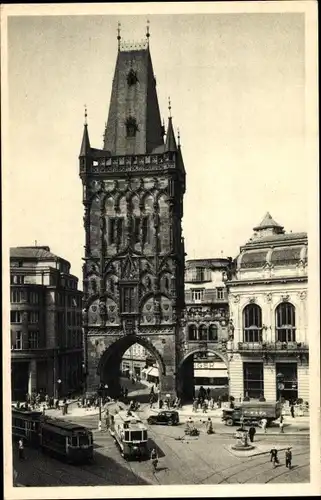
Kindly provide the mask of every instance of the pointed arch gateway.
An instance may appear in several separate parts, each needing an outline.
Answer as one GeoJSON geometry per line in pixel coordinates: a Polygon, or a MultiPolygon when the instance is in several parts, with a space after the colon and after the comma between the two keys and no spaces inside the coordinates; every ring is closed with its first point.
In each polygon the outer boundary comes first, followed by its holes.
{"type": "Polygon", "coordinates": [[[118,396],[119,392],[119,375],[122,358],[127,349],[136,343],[144,347],[156,360],[159,372],[159,381],[160,391],[162,388],[163,380],[166,375],[166,365],[161,354],[159,352],[155,346],[148,338],[135,335],[126,335],[112,342],[105,350],[101,356],[97,366],[97,374],[100,380],[100,383],[108,385],[110,395],[118,396]]]}

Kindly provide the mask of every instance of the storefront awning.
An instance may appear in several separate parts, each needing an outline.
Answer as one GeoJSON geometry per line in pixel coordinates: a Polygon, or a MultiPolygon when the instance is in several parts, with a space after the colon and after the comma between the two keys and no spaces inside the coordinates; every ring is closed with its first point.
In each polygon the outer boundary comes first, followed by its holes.
{"type": "Polygon", "coordinates": [[[194,377],[196,378],[200,377],[211,378],[217,378],[226,377],[227,379],[228,375],[227,370],[221,369],[215,369],[210,370],[202,369],[197,370],[198,369],[194,370],[194,377]]]}

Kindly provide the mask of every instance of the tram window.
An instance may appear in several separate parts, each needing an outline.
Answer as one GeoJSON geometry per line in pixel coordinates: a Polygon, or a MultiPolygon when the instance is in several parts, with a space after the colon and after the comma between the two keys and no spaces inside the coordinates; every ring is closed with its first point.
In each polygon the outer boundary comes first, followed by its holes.
{"type": "Polygon", "coordinates": [[[143,434],[143,435],[142,438],[143,436],[143,440],[147,440],[147,431],[143,431],[142,435],[143,434]]]}
{"type": "Polygon", "coordinates": [[[130,437],[129,439],[129,431],[126,431],[125,434],[124,440],[127,441],[129,441],[130,437]]]}
{"type": "Polygon", "coordinates": [[[140,441],[142,439],[142,435],[141,431],[132,431],[131,434],[131,440],[134,441],[140,441]]]}
{"type": "Polygon", "coordinates": [[[77,437],[73,436],[74,437],[70,437],[69,436],[68,441],[71,446],[78,446],[78,441],[77,437]]]}
{"type": "Polygon", "coordinates": [[[78,437],[79,441],[79,445],[87,445],[89,441],[88,438],[89,437],[85,434],[80,434],[78,437]]]}

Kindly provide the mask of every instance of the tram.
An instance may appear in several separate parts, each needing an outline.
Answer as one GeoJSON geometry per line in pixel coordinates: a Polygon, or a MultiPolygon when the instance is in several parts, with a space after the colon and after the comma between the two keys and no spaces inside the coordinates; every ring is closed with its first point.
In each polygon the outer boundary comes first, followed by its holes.
{"type": "Polygon", "coordinates": [[[40,447],[43,451],[54,455],[58,458],[77,463],[78,462],[90,460],[93,458],[93,436],[91,431],[80,425],[44,416],[41,412],[16,409],[12,407],[12,434],[13,438],[18,439],[22,438],[33,447],[40,447]]]}
{"type": "Polygon", "coordinates": [[[12,436],[14,439],[18,439],[22,438],[33,446],[39,446],[39,439],[40,425],[43,419],[43,414],[38,411],[25,410],[25,411],[13,408],[12,409],[12,436]]]}
{"type": "Polygon", "coordinates": [[[93,439],[92,432],[82,426],[68,422],[62,421],[58,419],[47,419],[40,425],[40,445],[44,452],[48,452],[53,455],[71,462],[80,462],[90,460],[93,458],[93,439]]]}
{"type": "Polygon", "coordinates": [[[147,428],[136,414],[130,411],[121,411],[116,414],[112,420],[111,425],[109,430],[120,450],[122,456],[127,460],[131,458],[141,458],[149,456],[149,452],[147,444],[148,440],[147,432],[147,428]]]}

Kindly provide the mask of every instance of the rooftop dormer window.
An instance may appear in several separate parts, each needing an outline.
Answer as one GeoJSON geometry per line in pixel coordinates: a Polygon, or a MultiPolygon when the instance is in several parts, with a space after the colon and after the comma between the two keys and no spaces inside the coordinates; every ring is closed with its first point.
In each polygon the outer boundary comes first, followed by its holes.
{"type": "Polygon", "coordinates": [[[128,117],[126,121],[126,133],[127,137],[135,137],[138,130],[138,128],[136,120],[134,117],[128,117]]]}
{"type": "Polygon", "coordinates": [[[136,84],[138,81],[137,72],[132,69],[130,69],[129,73],[127,75],[127,80],[128,86],[132,86],[136,84]]]}

